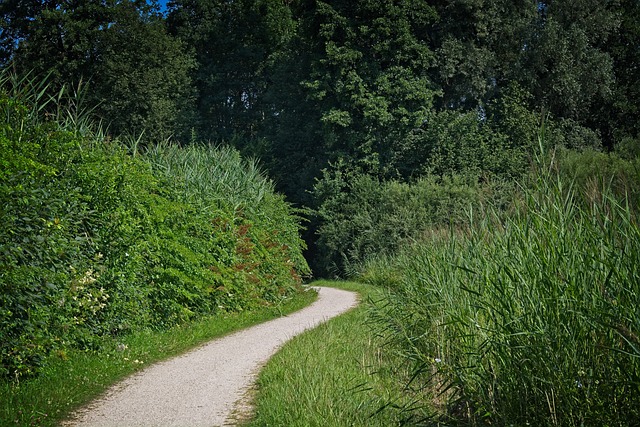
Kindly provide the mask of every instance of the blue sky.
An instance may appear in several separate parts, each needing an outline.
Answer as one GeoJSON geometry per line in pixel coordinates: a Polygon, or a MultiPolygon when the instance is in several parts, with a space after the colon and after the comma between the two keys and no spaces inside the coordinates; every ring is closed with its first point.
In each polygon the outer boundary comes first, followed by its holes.
{"type": "Polygon", "coordinates": [[[169,0],[158,0],[158,2],[160,6],[161,11],[163,11],[163,13],[166,9],[166,5],[169,0]]]}

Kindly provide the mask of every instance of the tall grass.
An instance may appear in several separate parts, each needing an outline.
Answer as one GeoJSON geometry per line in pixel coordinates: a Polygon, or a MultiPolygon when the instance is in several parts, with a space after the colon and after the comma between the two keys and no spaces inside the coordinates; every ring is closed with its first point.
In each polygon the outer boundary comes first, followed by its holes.
{"type": "Polygon", "coordinates": [[[213,198],[237,205],[244,205],[248,209],[254,210],[264,199],[267,193],[274,192],[274,187],[272,183],[260,169],[256,161],[240,159],[240,153],[232,148],[223,146],[214,148],[203,145],[192,145],[184,147],[164,143],[155,145],[146,150],[146,157],[169,176],[180,177],[186,193],[196,196],[199,200],[213,198]]]}
{"type": "Polygon", "coordinates": [[[52,90],[48,75],[41,76],[30,73],[20,75],[16,73],[10,67],[0,68],[0,91],[9,98],[20,104],[29,107],[26,116],[32,125],[46,121],[55,123],[59,129],[72,133],[76,137],[89,138],[95,142],[107,139],[107,129],[92,116],[95,108],[90,106],[86,99],[88,87],[84,82],[80,81],[73,85],[62,86],[57,90],[52,90]]]}
{"type": "Polygon", "coordinates": [[[272,242],[267,245],[269,250],[274,249],[276,242],[286,254],[287,261],[300,275],[310,275],[309,268],[299,249],[305,246],[300,236],[302,217],[299,211],[286,202],[283,196],[276,193],[274,184],[261,169],[255,160],[242,158],[238,150],[225,146],[213,146],[205,144],[194,144],[183,147],[164,142],[150,147],[144,153],[144,158],[161,174],[176,185],[185,202],[197,205],[202,212],[212,213],[220,210],[233,211],[236,217],[249,220],[253,229],[272,230],[272,242]]]}
{"type": "Polygon", "coordinates": [[[99,350],[105,337],[119,337],[148,328],[159,330],[206,316],[279,304],[300,290],[301,276],[309,271],[302,254],[303,243],[298,234],[300,224],[293,211],[253,163],[243,161],[236,152],[207,146],[183,148],[162,145],[143,155],[132,156],[118,141],[105,139],[91,132],[91,118],[85,110],[74,108],[82,102],[67,92],[51,95],[45,81],[0,74],[0,236],[0,381],[26,381],[42,373],[51,354],[73,350],[99,350]],[[68,106],[62,105],[65,98],[72,100],[68,106]]]}
{"type": "Polygon", "coordinates": [[[430,392],[430,404],[441,412],[440,422],[476,425],[634,425],[640,416],[640,232],[633,208],[605,186],[594,196],[586,197],[547,162],[540,169],[532,189],[523,190],[521,203],[508,216],[497,212],[470,213],[470,228],[430,234],[423,243],[414,245],[395,258],[379,258],[366,266],[362,279],[389,288],[387,303],[378,309],[391,342],[400,347],[415,369],[411,386],[430,392]]]}

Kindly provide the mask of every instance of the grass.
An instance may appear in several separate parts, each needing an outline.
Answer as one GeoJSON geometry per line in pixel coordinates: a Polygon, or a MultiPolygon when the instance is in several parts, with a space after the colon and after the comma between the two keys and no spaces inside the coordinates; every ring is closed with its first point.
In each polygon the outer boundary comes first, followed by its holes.
{"type": "Polygon", "coordinates": [[[245,205],[247,209],[253,209],[262,202],[265,197],[274,192],[273,184],[260,169],[256,160],[241,159],[239,152],[226,146],[221,146],[214,149],[206,145],[194,144],[182,147],[165,143],[161,143],[148,148],[145,153],[146,158],[157,167],[163,170],[165,174],[180,180],[184,185],[186,194],[195,195],[197,200],[206,200],[214,196],[221,197],[221,201],[235,205],[245,205]]]}
{"type": "Polygon", "coordinates": [[[587,198],[565,178],[548,167],[540,172],[533,188],[524,190],[520,205],[508,214],[497,212],[476,213],[469,228],[430,233],[422,243],[414,245],[395,257],[381,257],[365,266],[362,279],[390,290],[385,304],[380,304],[379,318],[385,320],[387,336],[403,351],[404,363],[413,365],[412,385],[421,390],[424,402],[440,412],[439,421],[448,425],[536,425],[540,426],[635,425],[640,415],[640,300],[640,230],[636,218],[636,209],[614,195],[605,185],[587,198]]]}
{"type": "Polygon", "coordinates": [[[413,405],[406,397],[397,376],[405,378],[407,373],[396,367],[393,353],[381,351],[383,347],[380,338],[372,327],[369,305],[382,297],[381,291],[371,286],[350,282],[334,282],[320,281],[313,284],[320,286],[331,286],[358,292],[362,301],[359,307],[296,337],[285,345],[267,364],[259,378],[254,418],[247,422],[245,427],[272,426],[306,427],[319,426],[325,427],[340,426],[391,426],[417,419],[418,411],[405,411],[413,405]]]}
{"type": "Polygon", "coordinates": [[[0,383],[0,426],[55,426],[71,412],[102,393],[114,383],[152,363],[180,354],[212,339],[297,310],[312,303],[316,298],[316,292],[304,292],[284,301],[281,305],[243,312],[211,317],[162,332],[147,331],[124,337],[119,341],[113,341],[105,345],[105,350],[100,352],[79,352],[61,353],[49,358],[43,373],[35,379],[16,384],[0,383]]]}

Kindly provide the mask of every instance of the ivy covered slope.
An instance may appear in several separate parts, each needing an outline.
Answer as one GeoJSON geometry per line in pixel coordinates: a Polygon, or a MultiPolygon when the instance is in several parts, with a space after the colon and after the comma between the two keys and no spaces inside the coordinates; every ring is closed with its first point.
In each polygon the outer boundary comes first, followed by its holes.
{"type": "Polygon", "coordinates": [[[309,272],[301,252],[304,244],[298,236],[299,222],[294,210],[274,191],[272,185],[252,163],[244,162],[235,151],[198,145],[187,149],[165,146],[132,157],[120,144],[70,130],[54,120],[38,117],[39,106],[0,91],[0,311],[0,376],[17,380],[37,374],[51,353],[63,357],[71,348],[96,349],[107,339],[145,328],[161,329],[205,315],[278,303],[299,289],[301,277],[309,272]]]}

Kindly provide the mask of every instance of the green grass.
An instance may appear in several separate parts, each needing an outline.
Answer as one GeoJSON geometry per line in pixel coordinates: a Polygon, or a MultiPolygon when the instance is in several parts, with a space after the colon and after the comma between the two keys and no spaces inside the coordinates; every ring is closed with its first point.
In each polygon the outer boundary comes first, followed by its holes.
{"type": "Polygon", "coordinates": [[[239,313],[215,316],[192,323],[176,327],[164,332],[142,332],[105,344],[105,350],[100,352],[71,352],[67,354],[61,353],[50,357],[42,374],[33,380],[19,383],[0,383],[0,426],[54,426],[74,409],[88,402],[93,398],[102,393],[112,384],[150,364],[182,353],[209,340],[297,310],[312,303],[316,298],[316,292],[304,292],[286,300],[280,305],[239,313]]]}
{"type": "Polygon", "coordinates": [[[212,147],[206,145],[196,144],[188,145],[183,147],[166,143],[162,143],[149,147],[143,155],[155,166],[163,170],[166,175],[176,179],[183,185],[185,194],[195,196],[196,200],[206,200],[217,197],[223,202],[233,205],[242,205],[249,209],[256,209],[270,193],[274,193],[274,186],[259,167],[257,161],[241,158],[240,153],[228,146],[212,147]]]}
{"type": "Polygon", "coordinates": [[[380,304],[379,318],[385,320],[387,335],[404,354],[404,363],[414,365],[413,386],[422,389],[425,403],[440,411],[440,421],[452,425],[507,425],[568,426],[601,425],[615,426],[636,425],[640,415],[640,231],[637,221],[637,208],[616,197],[606,186],[586,197],[563,177],[550,170],[539,172],[538,180],[532,189],[525,189],[520,204],[511,213],[493,212],[476,213],[469,228],[435,232],[395,257],[381,257],[367,265],[361,278],[389,290],[387,304],[380,304]]]}
{"type": "Polygon", "coordinates": [[[246,427],[271,426],[305,427],[320,426],[393,426],[417,417],[418,411],[409,412],[399,408],[411,407],[412,403],[405,398],[398,376],[406,378],[407,373],[395,368],[394,355],[383,351],[380,339],[372,328],[369,307],[372,302],[382,297],[381,291],[371,286],[350,282],[334,282],[320,281],[313,284],[320,286],[330,286],[358,292],[361,296],[360,306],[289,341],[267,364],[259,378],[254,418],[246,423],[246,427]]]}

